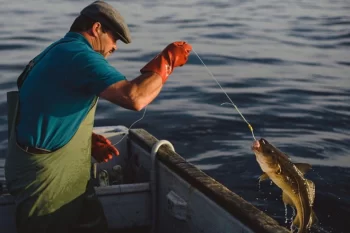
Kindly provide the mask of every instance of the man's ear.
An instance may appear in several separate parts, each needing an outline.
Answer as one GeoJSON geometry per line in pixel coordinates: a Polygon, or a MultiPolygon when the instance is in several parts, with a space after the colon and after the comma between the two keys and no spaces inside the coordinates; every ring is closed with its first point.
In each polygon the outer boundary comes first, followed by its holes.
{"type": "Polygon", "coordinates": [[[100,22],[95,22],[92,26],[90,30],[90,32],[91,36],[96,37],[98,37],[99,33],[102,31],[102,26],[100,22]]]}

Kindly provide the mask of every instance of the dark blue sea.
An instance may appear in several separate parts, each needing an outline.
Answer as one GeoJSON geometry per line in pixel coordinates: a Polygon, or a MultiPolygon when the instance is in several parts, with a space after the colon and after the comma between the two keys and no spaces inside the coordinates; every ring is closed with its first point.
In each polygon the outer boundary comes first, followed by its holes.
{"type": "MultiPolygon", "coordinates": [[[[133,40],[129,46],[119,42],[119,50],[109,58],[110,63],[126,75],[129,81],[139,75],[139,69],[168,44],[178,40],[185,40],[190,43],[253,128],[256,138],[263,137],[289,155],[293,161],[310,163],[314,168],[305,175],[316,184],[316,195],[314,209],[319,220],[318,227],[311,232],[350,233],[350,30],[350,0],[344,0],[189,0],[185,1],[171,0],[156,1],[122,0],[109,2],[119,10],[129,24],[133,40]]],[[[223,105],[228,99],[193,52],[187,65],[175,70],[157,98],[148,107],[144,119],[135,124],[133,128],[144,128],[159,139],[169,140],[180,155],[275,219],[282,225],[289,228],[293,211],[288,207],[286,224],[285,209],[281,199],[281,191],[268,181],[258,184],[258,178],[262,173],[250,148],[253,139],[248,127],[233,106],[223,105]]],[[[4,158],[7,145],[7,115],[6,92],[16,89],[16,80],[26,63],[54,41],[63,37],[80,10],[92,1],[45,0],[15,1],[0,1],[0,156],[4,158]]],[[[142,116],[143,112],[135,112],[119,107],[100,99],[96,115],[95,126],[124,125],[128,127],[142,116]]]]}

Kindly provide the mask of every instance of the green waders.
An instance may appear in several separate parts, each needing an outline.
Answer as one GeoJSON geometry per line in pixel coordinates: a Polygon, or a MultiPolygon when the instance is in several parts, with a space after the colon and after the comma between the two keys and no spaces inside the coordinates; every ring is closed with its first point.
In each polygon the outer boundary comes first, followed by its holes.
{"type": "Polygon", "coordinates": [[[9,100],[9,125],[10,130],[9,134],[8,151],[5,168],[5,174],[9,193],[14,196],[16,203],[16,223],[18,233],[58,233],[82,232],[86,233],[93,232],[103,233],[107,231],[107,222],[101,204],[98,200],[90,179],[91,157],[91,138],[96,107],[97,98],[92,102],[90,110],[73,137],[66,145],[55,151],[45,154],[35,154],[29,153],[18,146],[16,138],[16,120],[19,109],[18,92],[13,92],[8,94],[9,100]]]}

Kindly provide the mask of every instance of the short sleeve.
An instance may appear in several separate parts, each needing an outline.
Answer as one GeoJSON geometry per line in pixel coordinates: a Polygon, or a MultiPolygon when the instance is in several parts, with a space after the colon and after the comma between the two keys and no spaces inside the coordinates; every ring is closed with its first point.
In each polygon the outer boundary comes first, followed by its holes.
{"type": "Polygon", "coordinates": [[[77,66],[76,71],[76,75],[73,86],[90,94],[98,95],[108,87],[113,84],[123,80],[127,80],[125,76],[115,68],[109,64],[107,60],[101,55],[93,51],[78,55],[75,62],[72,63],[77,66]]]}

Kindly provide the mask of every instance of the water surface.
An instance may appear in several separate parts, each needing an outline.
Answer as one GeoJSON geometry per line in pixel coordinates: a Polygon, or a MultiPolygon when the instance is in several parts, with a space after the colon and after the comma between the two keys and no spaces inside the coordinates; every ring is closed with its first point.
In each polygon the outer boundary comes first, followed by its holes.
{"type": "MultiPolygon", "coordinates": [[[[108,60],[131,80],[139,75],[139,69],[169,43],[178,40],[187,40],[194,48],[231,98],[254,128],[256,137],[263,137],[291,156],[293,161],[310,163],[314,168],[306,176],[316,184],[316,196],[314,208],[320,224],[312,232],[349,232],[350,200],[350,54],[350,1],[312,0],[301,1],[281,0],[256,0],[240,1],[236,0],[140,1],[108,1],[118,8],[130,26],[133,42],[129,45],[119,43],[119,50],[108,60]]],[[[257,179],[262,173],[250,148],[252,137],[246,124],[232,106],[220,105],[228,100],[194,53],[186,66],[175,70],[156,100],[148,106],[145,118],[134,126],[144,128],[159,139],[166,139],[173,143],[178,153],[194,164],[285,226],[289,227],[292,210],[287,211],[288,220],[285,224],[285,209],[281,199],[281,191],[269,182],[263,182],[259,187],[257,179]]],[[[28,2],[14,1],[10,2],[0,1],[0,70],[0,156],[4,157],[7,143],[7,119],[6,92],[16,89],[15,81],[26,63],[51,43],[65,35],[73,20],[88,1],[72,1],[35,0],[28,2]]],[[[142,116],[142,112],[133,112],[100,100],[96,114],[95,126],[115,125],[120,124],[129,126],[142,116]]]]}

